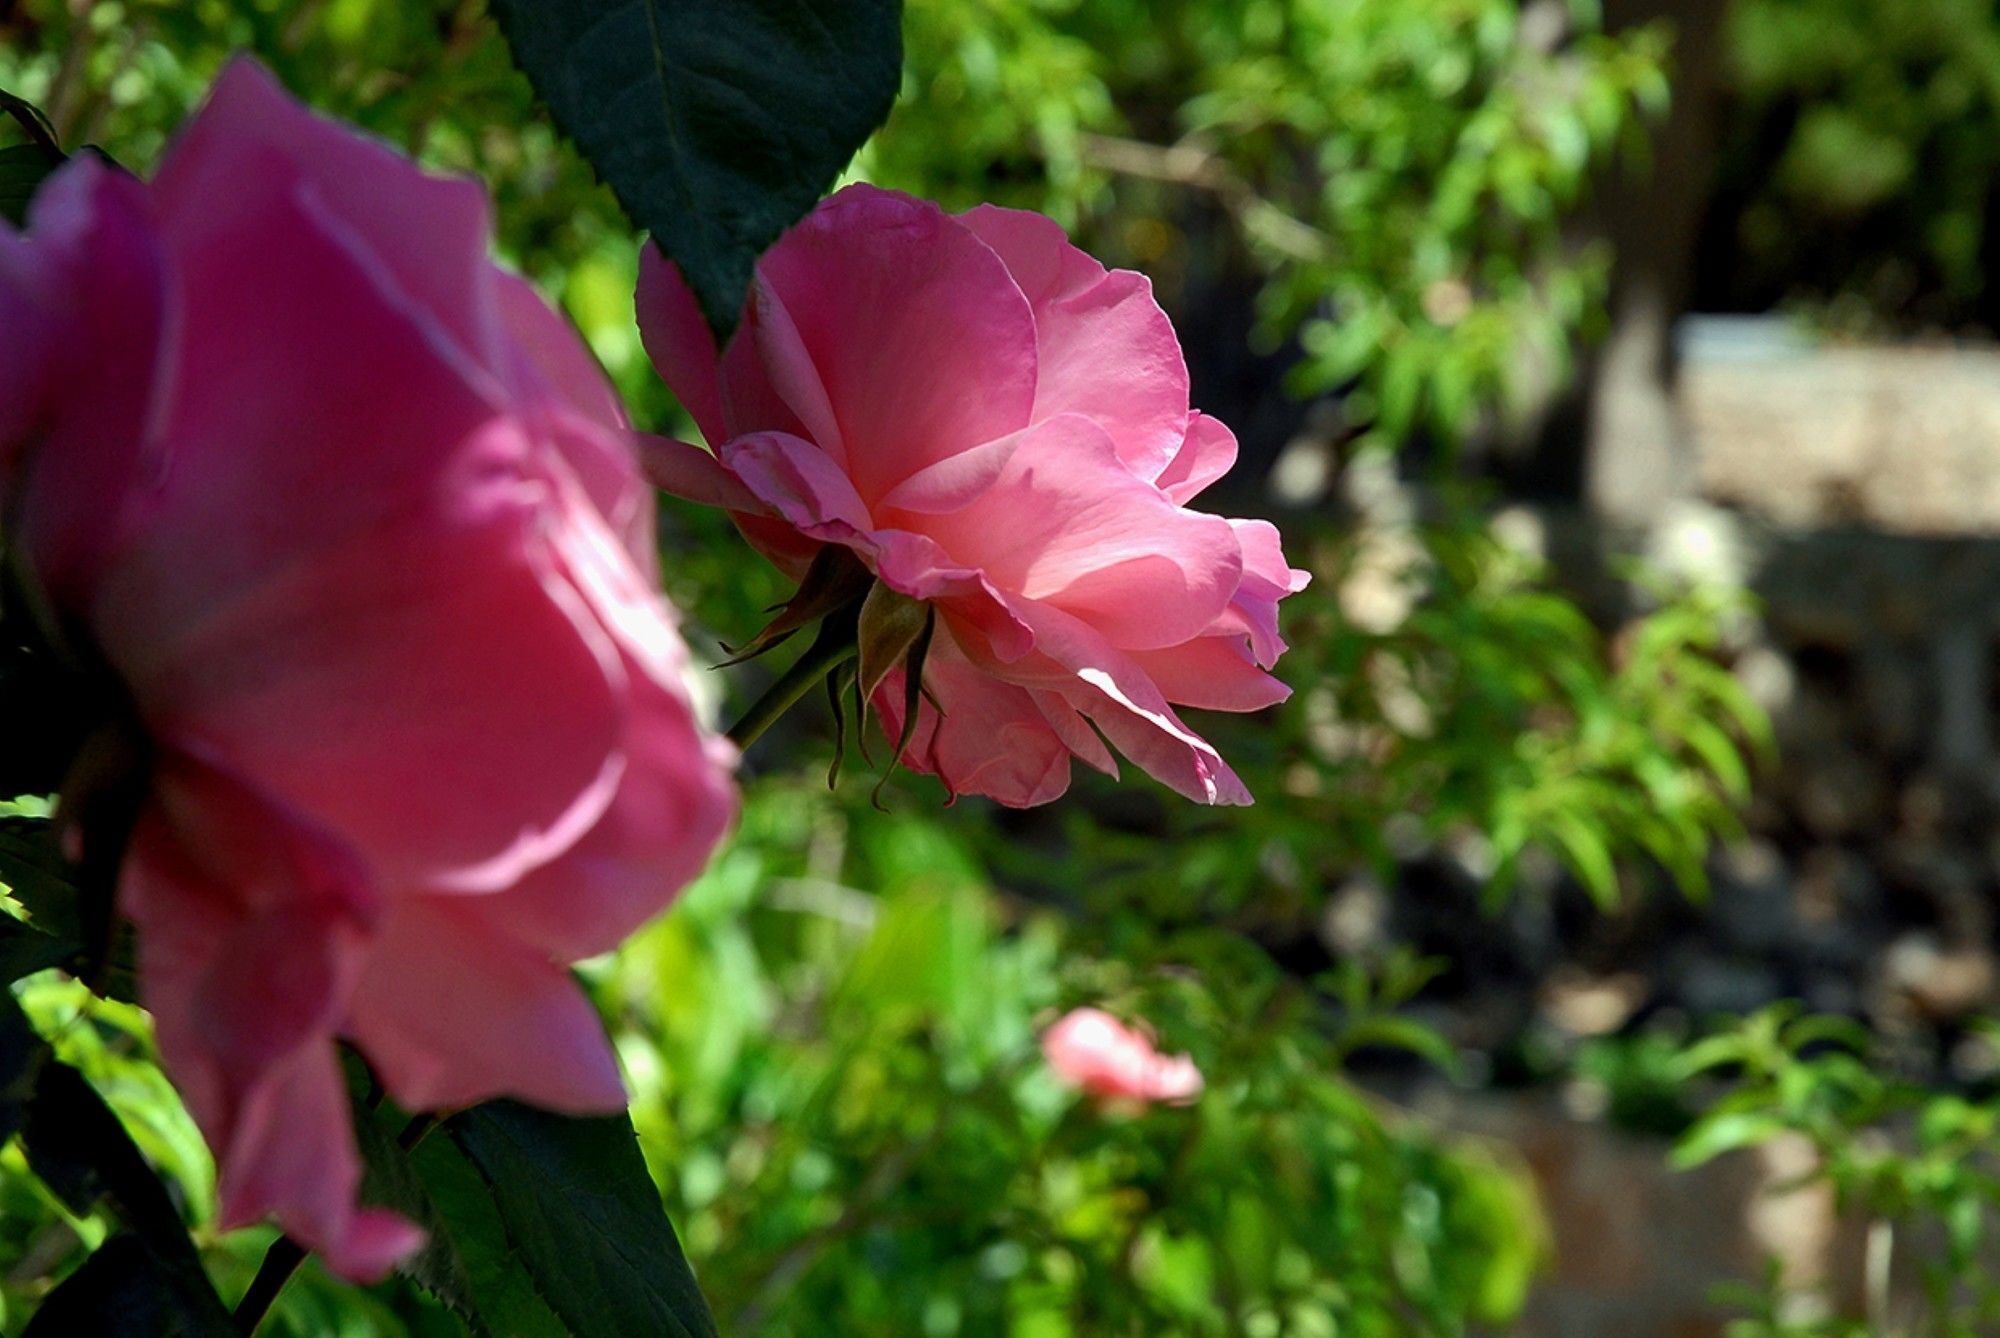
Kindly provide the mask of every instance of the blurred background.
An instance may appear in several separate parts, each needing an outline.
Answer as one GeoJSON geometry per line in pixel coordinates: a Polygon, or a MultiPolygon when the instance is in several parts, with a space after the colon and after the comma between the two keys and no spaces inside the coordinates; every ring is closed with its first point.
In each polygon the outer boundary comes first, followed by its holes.
{"type": "MultiPolygon", "coordinates": [[[[903,776],[876,812],[863,758],[829,791],[825,721],[800,711],[752,753],[742,833],[677,910],[586,972],[619,1039],[649,1160],[726,1333],[1846,1336],[1998,1334],[2000,766],[1993,731],[2000,621],[2000,7],[1975,0],[908,0],[903,99],[852,173],[963,207],[987,199],[1048,211],[1101,258],[1150,273],[1187,346],[1199,407],[1235,425],[1244,460],[1212,505],[1275,519],[1315,584],[1288,604],[1290,704],[1261,717],[1200,720],[1260,799],[1252,810],[1199,811],[1144,781],[1086,778],[1057,806],[1007,813],[903,776]],[[1039,1059],[1037,1029],[1078,1002],[1144,1018],[1209,1077],[1190,1109],[1102,1110],[1062,1091],[1039,1059]]],[[[64,136],[144,171],[231,49],[252,48],[307,100],[494,190],[503,252],[575,318],[645,427],[690,431],[646,365],[631,318],[634,240],[611,200],[538,113],[482,5],[434,0],[0,0],[0,85],[45,107],[64,136]]],[[[205,1223],[213,1169],[151,1059],[144,1017],[47,976],[22,1000],[112,1101],[205,1223]]],[[[702,651],[746,637],[785,590],[711,514],[667,504],[668,579],[702,651]]],[[[106,1229],[51,1200],[11,1148],[0,1154],[0,1291],[9,1332],[106,1229]]],[[[355,1293],[310,1272],[278,1312],[289,1333],[454,1333],[457,1322],[402,1281],[355,1293]]],[[[217,1270],[247,1279],[269,1236],[203,1233],[217,1270]]],[[[707,679],[727,717],[771,677],[763,663],[707,679]]]]}

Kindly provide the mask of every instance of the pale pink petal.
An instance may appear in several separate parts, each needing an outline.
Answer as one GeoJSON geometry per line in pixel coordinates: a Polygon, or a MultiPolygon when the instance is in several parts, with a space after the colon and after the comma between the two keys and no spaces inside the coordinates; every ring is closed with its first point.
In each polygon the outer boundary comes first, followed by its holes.
{"type": "Polygon", "coordinates": [[[874,529],[868,510],[848,476],[816,444],[789,433],[761,432],[733,439],[720,452],[721,463],[763,503],[801,531],[824,541],[841,542],[874,529]]]}
{"type": "Polygon", "coordinates": [[[1218,420],[1197,412],[1189,413],[1185,438],[1172,458],[1160,472],[1155,483],[1177,503],[1184,505],[1228,472],[1236,460],[1238,445],[1233,432],[1218,420]]]}
{"type": "Polygon", "coordinates": [[[1310,580],[1309,572],[1291,568],[1283,555],[1281,539],[1275,526],[1261,520],[1231,520],[1243,554],[1244,579],[1232,602],[1233,620],[1248,629],[1257,663],[1268,670],[1287,648],[1279,629],[1278,601],[1305,588],[1310,580]]]}
{"type": "Polygon", "coordinates": [[[1026,302],[998,256],[962,225],[928,202],[857,184],[826,201],[768,252],[759,264],[759,284],[780,298],[837,419],[857,493],[872,500],[922,467],[1028,425],[1036,393],[1035,322],[1026,302]]]}
{"type": "Polygon", "coordinates": [[[414,1109],[453,1108],[504,1095],[570,1114],[622,1110],[626,1098],[614,1056],[595,1010],[568,972],[538,950],[513,938],[488,910],[489,898],[409,897],[400,898],[386,923],[350,1005],[345,1032],[361,1048],[398,1104],[414,1109]]]}
{"type": "Polygon", "coordinates": [[[1040,367],[1033,413],[1037,422],[1061,413],[1080,413],[1095,419],[1114,439],[1120,458],[1141,477],[1153,479],[1174,456],[1188,430],[1188,374],[1172,323],[1153,298],[1150,282],[1140,273],[1108,269],[1070,242],[1059,225],[1037,213],[982,204],[959,219],[1000,255],[1034,311],[1040,367]]]}
{"type": "MultiPolygon", "coordinates": [[[[848,462],[839,421],[813,355],[779,291],[761,276],[753,280],[746,322],[747,341],[755,343],[759,380],[781,401],[790,418],[766,414],[758,426],[783,430],[796,423],[795,435],[810,440],[845,471],[848,462]]],[[[733,367],[725,382],[725,396],[741,399],[733,367]]],[[[748,424],[739,422],[738,433],[750,430],[748,424]]],[[[731,414],[739,420],[747,415],[731,414]]]]}
{"type": "Polygon", "coordinates": [[[1131,660],[1155,685],[1166,700],[1178,706],[1236,712],[1256,711],[1281,703],[1290,697],[1292,689],[1260,667],[1250,654],[1245,638],[1237,636],[1206,636],[1163,650],[1128,652],[1131,660]]]}
{"type": "Polygon", "coordinates": [[[1191,799],[1209,804],[1249,804],[1252,796],[1215,750],[1181,721],[1158,688],[1135,662],[1077,619],[1048,606],[1015,605],[1016,613],[1033,629],[1036,653],[1007,668],[1010,677],[1022,684],[1059,693],[1094,724],[1123,755],[1158,780],[1191,799]]]}
{"type": "Polygon", "coordinates": [[[1099,1009],[1078,1007],[1045,1030],[1041,1043],[1046,1060],[1062,1081],[1097,1098],[1184,1103],[1199,1095],[1205,1084],[1190,1056],[1161,1056],[1148,1037],[1099,1009]]]}
{"type": "MultiPolygon", "coordinates": [[[[903,761],[912,770],[937,776],[954,795],[979,794],[1011,807],[1028,807],[1052,801],[1068,789],[1071,751],[1027,690],[993,679],[974,668],[945,636],[934,641],[925,668],[925,684],[943,707],[943,718],[928,700],[920,700],[917,730],[903,761]]],[[[901,737],[906,676],[899,668],[886,678],[872,701],[890,741],[901,737]]]]}
{"type": "Polygon", "coordinates": [[[710,452],[696,445],[640,432],[634,436],[640,463],[648,481],[671,496],[735,512],[767,514],[770,508],[710,452]]]}
{"type": "Polygon", "coordinates": [[[1115,756],[1087,720],[1058,693],[1045,690],[1031,691],[1031,697],[1053,730],[1075,756],[1103,774],[1116,778],[1121,773],[1115,756]]]}
{"type": "Polygon", "coordinates": [[[963,507],[946,515],[901,513],[911,528],[930,535],[960,563],[976,566],[998,587],[1059,608],[1086,622],[1119,647],[1150,648],[1174,645],[1202,632],[1227,605],[1241,578],[1241,547],[1225,520],[1181,509],[1125,467],[1106,433],[1087,417],[1065,413],[1021,432],[988,485],[963,507]]]}

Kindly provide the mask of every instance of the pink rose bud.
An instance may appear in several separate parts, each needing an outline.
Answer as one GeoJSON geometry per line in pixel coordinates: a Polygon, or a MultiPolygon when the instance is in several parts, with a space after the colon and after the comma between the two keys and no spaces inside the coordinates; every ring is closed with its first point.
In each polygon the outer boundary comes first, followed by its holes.
{"type": "Polygon", "coordinates": [[[652,502],[614,397],[574,333],[520,280],[488,261],[489,205],[477,184],[428,176],[387,149],[304,112],[254,63],[236,61],[146,185],[80,156],[46,186],[23,236],[0,227],[0,312],[33,311],[34,321],[0,321],[0,366],[33,368],[22,422],[0,415],[0,480],[12,544],[63,638],[109,670],[152,760],[116,895],[139,931],[139,980],[166,1066],[218,1156],[223,1227],[270,1217],[347,1277],[377,1276],[421,1239],[411,1223],[355,1203],[360,1168],[335,1041],[351,1041],[406,1109],[455,1108],[504,1094],[566,1113],[616,1111],[626,1100],[611,1046],[565,964],[608,949],[665,906],[702,865],[732,816],[731,749],[702,730],[690,707],[675,616],[657,594],[652,502]]]}
{"type": "MultiPolygon", "coordinates": [[[[1284,700],[1289,690],[1268,672],[1283,650],[1276,605],[1308,579],[1288,565],[1270,523],[1208,516],[1185,505],[1233,463],[1237,443],[1224,425],[1189,409],[1189,380],[1175,333],[1142,275],[1104,269],[1041,215],[987,206],[957,216],[903,195],[857,184],[825,201],[760,260],[740,330],[720,356],[678,271],[651,246],[644,254],[637,299],[640,323],[656,365],[717,451],[650,441],[647,469],[667,491],[729,508],[748,539],[797,580],[826,544],[850,549],[881,584],[936,611],[908,763],[938,775],[950,789],[1024,807],[1064,793],[1073,757],[1115,775],[1107,740],[1146,771],[1198,802],[1249,803],[1243,784],[1174,706],[1249,712],[1284,700]]],[[[906,691],[900,668],[886,676],[872,699],[892,740],[901,734],[906,691]]]]}
{"type": "Polygon", "coordinates": [[[1098,1098],[1177,1103],[1191,1102],[1204,1090],[1203,1076],[1187,1055],[1166,1056],[1157,1052],[1150,1038],[1107,1013],[1094,1008],[1079,1008],[1065,1015],[1044,1032],[1040,1043],[1050,1067],[1069,1085],[1098,1098]]]}

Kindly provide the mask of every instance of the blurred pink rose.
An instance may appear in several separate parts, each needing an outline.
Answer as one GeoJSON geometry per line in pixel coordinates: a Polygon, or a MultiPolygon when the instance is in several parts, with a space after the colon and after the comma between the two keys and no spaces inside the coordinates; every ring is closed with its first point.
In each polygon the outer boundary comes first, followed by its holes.
{"type": "MultiPolygon", "coordinates": [[[[856,185],[827,200],[762,258],[739,332],[720,358],[679,273],[650,246],[641,263],[638,314],[653,360],[717,452],[657,439],[648,444],[648,472],[670,492],[730,508],[748,539],[797,579],[823,543],[847,546],[891,589],[930,604],[940,616],[923,683],[944,714],[923,703],[909,761],[959,791],[1022,806],[1049,801],[1066,790],[1072,756],[1115,775],[1107,740],[1152,775],[1199,802],[1249,803],[1237,776],[1173,707],[1252,711],[1284,700],[1289,690],[1267,672],[1282,651],[1276,604],[1307,581],[1287,564],[1271,524],[1202,514],[1184,505],[1233,463],[1236,441],[1224,425],[1188,409],[1188,378],[1175,334],[1142,275],[1108,270],[1070,244],[1057,224],[1036,214],[985,206],[954,218],[926,201],[856,185]]],[[[874,698],[892,739],[901,728],[904,688],[895,673],[874,698]]]]}
{"type": "Polygon", "coordinates": [[[0,367],[15,367],[17,417],[0,419],[8,529],[60,636],[111,671],[152,761],[120,879],[119,903],[140,929],[140,982],[167,1068],[218,1155],[223,1226],[271,1217],[348,1277],[378,1275],[420,1239],[403,1219],[355,1205],[359,1166],[334,1039],[352,1041],[405,1108],[453,1108],[504,1094],[568,1113],[622,1109],[622,1079],[596,1014],[564,964],[608,949],[662,908],[701,865],[733,814],[729,748],[700,729],[684,692],[685,650],[656,586],[653,507],[614,398],[577,338],[524,283],[488,262],[489,206],[475,183],[428,177],[392,152],[305,113],[252,63],[234,63],[146,186],[81,157],[44,188],[24,237],[0,229],[0,317],[0,367]]]}
{"type": "Polygon", "coordinates": [[[1160,1055],[1148,1037],[1095,1007],[1072,1010],[1043,1033],[1041,1044],[1050,1067],[1068,1084],[1096,1097],[1179,1103],[1191,1101],[1203,1091],[1204,1079],[1190,1057],[1160,1055]]]}

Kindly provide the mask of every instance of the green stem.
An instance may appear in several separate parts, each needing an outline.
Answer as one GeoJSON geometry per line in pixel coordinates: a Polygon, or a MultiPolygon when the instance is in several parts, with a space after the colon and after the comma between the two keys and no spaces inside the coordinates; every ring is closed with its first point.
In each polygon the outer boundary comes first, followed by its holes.
{"type": "Polygon", "coordinates": [[[806,652],[761,696],[726,733],[739,749],[747,749],[777,719],[840,664],[858,652],[853,636],[830,637],[823,631],[806,652]]]}
{"type": "Polygon", "coordinates": [[[281,1236],[268,1250],[254,1279],[238,1305],[233,1317],[238,1332],[247,1336],[254,1333],[281,1291],[308,1254],[305,1248],[288,1236],[281,1236]]]}

